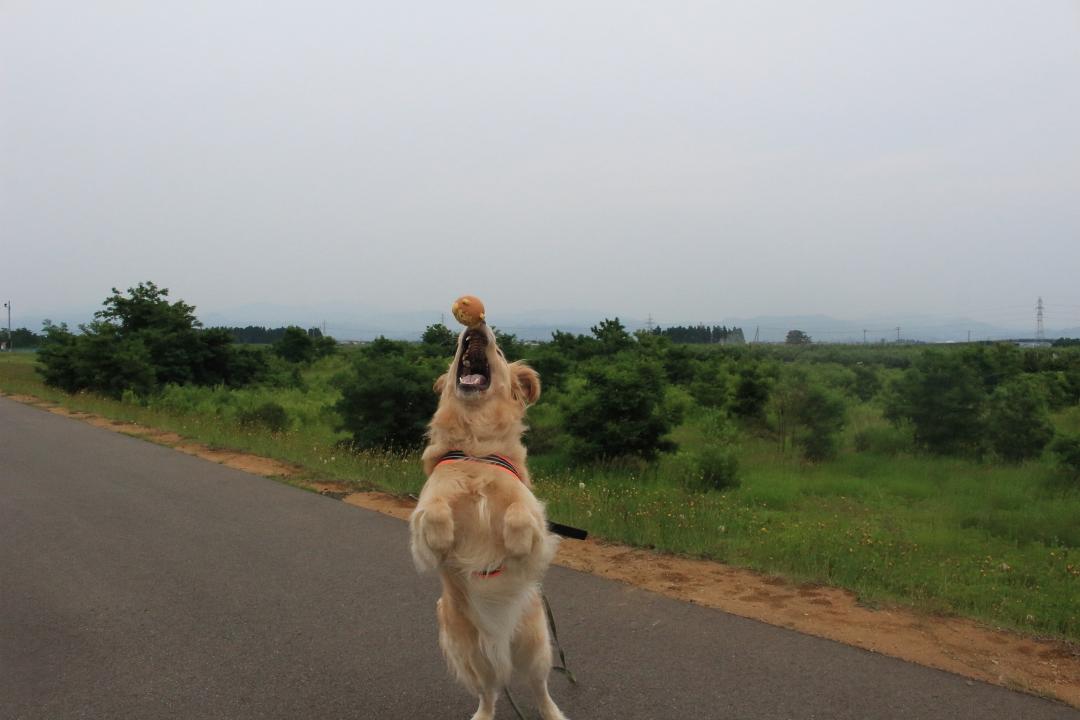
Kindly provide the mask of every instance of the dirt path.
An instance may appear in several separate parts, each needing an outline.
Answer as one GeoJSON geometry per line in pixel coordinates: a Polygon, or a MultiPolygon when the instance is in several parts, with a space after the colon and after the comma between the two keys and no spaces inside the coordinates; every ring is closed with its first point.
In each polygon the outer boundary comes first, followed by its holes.
{"type": "MultiPolygon", "coordinates": [[[[987,627],[969,620],[925,615],[901,608],[872,609],[859,605],[853,593],[829,587],[792,584],[786,580],[707,561],[679,557],[590,539],[586,541],[563,540],[556,561],[560,565],[638,586],[680,600],[687,601],[980,680],[1057,699],[1080,708],[1080,646],[987,627]]],[[[129,434],[240,470],[268,477],[298,476],[302,469],[282,462],[243,453],[212,449],[174,434],[66,409],[25,395],[7,395],[12,399],[117,432],[129,434]]],[[[306,482],[301,484],[316,492],[405,520],[413,508],[413,500],[376,492],[357,492],[342,483],[306,482]]]]}

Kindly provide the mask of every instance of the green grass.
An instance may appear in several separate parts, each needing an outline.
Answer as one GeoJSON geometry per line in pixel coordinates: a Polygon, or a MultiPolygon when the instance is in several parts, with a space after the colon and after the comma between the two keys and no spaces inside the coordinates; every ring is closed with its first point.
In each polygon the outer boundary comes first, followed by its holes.
{"type": "MultiPolygon", "coordinates": [[[[687,466],[682,455],[668,456],[656,464],[622,463],[575,469],[558,453],[532,457],[530,464],[552,519],[588,529],[594,536],[726,562],[800,580],[849,588],[869,603],[895,602],[930,611],[959,614],[1032,633],[1080,641],[1080,489],[1063,481],[1049,462],[1033,462],[1012,468],[962,459],[920,456],[904,450],[903,434],[886,425],[872,403],[854,407],[840,457],[824,464],[806,464],[765,437],[743,437],[740,447],[741,485],[723,493],[693,494],[680,489],[687,466]],[[860,431],[877,438],[864,453],[852,449],[860,431]]],[[[417,456],[344,451],[329,407],[337,397],[331,378],[347,365],[343,357],[323,360],[305,373],[305,390],[174,389],[149,402],[109,400],[87,394],[69,395],[43,386],[34,373],[32,355],[0,355],[0,391],[34,395],[74,409],[172,431],[214,446],[234,448],[296,463],[312,478],[333,479],[399,493],[416,492],[424,482],[417,456]],[[291,430],[277,434],[244,428],[235,422],[236,412],[269,400],[282,404],[292,419],[291,430]]],[[[706,434],[691,420],[677,431],[676,440],[690,450],[706,441],[706,434]]],[[[1061,431],[1080,431],[1080,407],[1057,413],[1055,423],[1061,431]]]]}
{"type": "Polygon", "coordinates": [[[792,578],[846,587],[868,602],[898,602],[937,612],[957,613],[1031,632],[1079,639],[1080,630],[1080,493],[1055,485],[1048,469],[1038,465],[1015,468],[986,467],[960,460],[847,454],[833,462],[812,467],[789,459],[761,442],[744,450],[744,478],[738,490],[694,496],[678,490],[663,476],[634,477],[615,470],[575,471],[542,479],[538,485],[554,518],[635,544],[710,558],[792,578]]]}

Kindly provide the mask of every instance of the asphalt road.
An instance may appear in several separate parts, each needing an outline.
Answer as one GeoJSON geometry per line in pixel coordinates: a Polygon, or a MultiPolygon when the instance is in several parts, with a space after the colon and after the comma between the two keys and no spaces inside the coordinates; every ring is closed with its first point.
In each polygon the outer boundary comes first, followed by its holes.
{"type": "MultiPolygon", "coordinates": [[[[470,718],[475,701],[449,680],[437,647],[434,615],[437,581],[415,575],[408,556],[406,527],[397,520],[0,398],[0,719],[307,718],[470,718]]],[[[677,601],[577,572],[553,567],[545,584],[578,687],[552,676],[553,696],[572,720],[656,718],[1080,719],[1080,713],[1062,705],[677,601]]],[[[526,691],[514,693],[530,718],[536,714],[526,691]]],[[[498,718],[513,720],[513,710],[502,700],[498,718]]]]}

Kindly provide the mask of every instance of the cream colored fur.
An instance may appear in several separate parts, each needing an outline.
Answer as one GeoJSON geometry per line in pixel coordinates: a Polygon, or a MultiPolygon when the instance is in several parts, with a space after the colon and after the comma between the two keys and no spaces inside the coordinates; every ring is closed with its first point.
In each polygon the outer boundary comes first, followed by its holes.
{"type": "Polygon", "coordinates": [[[526,451],[521,442],[526,407],[539,397],[540,385],[538,374],[522,363],[507,363],[498,350],[493,333],[485,326],[490,385],[483,393],[470,393],[456,387],[464,333],[459,337],[458,350],[448,372],[435,382],[441,400],[428,430],[429,443],[422,456],[428,478],[410,520],[412,554],[418,570],[439,570],[443,588],[437,607],[440,646],[454,676],[481,700],[472,720],[492,720],[498,693],[507,686],[516,670],[528,680],[544,720],[566,720],[547,692],[547,679],[553,662],[549,634],[540,594],[540,581],[554,554],[558,539],[547,531],[543,505],[533,495],[525,463],[526,451]],[[522,475],[522,480],[496,466],[466,460],[435,466],[450,449],[478,457],[495,454],[508,458],[522,475]],[[502,573],[487,578],[476,574],[502,567],[502,573]]]}

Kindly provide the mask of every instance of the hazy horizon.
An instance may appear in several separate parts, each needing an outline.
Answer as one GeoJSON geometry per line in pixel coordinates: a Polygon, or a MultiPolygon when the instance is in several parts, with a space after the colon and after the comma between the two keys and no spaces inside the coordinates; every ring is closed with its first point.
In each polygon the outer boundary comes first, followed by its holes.
{"type": "Polygon", "coordinates": [[[230,3],[6,3],[0,14],[0,297],[14,305],[13,321],[93,312],[110,291],[150,279],[210,317],[265,304],[311,312],[313,325],[332,307],[368,312],[355,326],[398,314],[433,317],[464,291],[484,297],[494,317],[616,315],[670,325],[762,316],[823,315],[843,320],[937,316],[1033,330],[1035,300],[1044,297],[1047,328],[1080,327],[1080,2],[1065,0],[1030,5],[1009,2],[791,3],[550,3],[541,7],[407,2],[391,6],[328,2],[265,4],[246,0],[230,3]]]}

